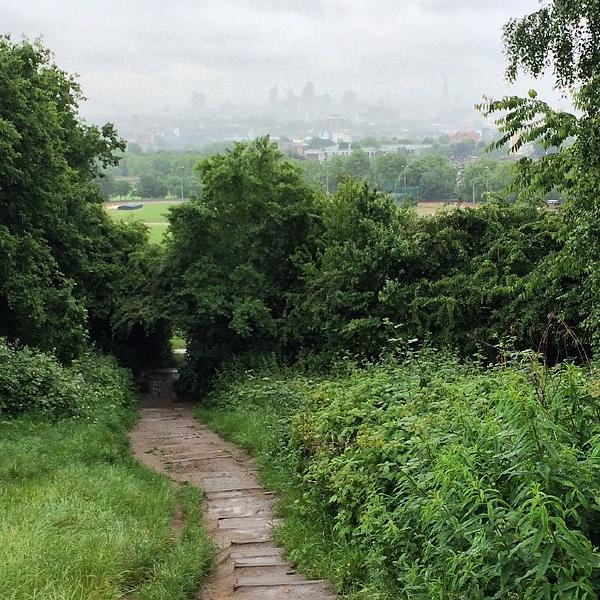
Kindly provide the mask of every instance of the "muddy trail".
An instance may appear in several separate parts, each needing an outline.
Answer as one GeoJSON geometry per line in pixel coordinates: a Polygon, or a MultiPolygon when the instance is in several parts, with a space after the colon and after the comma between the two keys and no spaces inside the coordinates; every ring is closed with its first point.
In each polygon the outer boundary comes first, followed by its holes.
{"type": "Polygon", "coordinates": [[[168,475],[175,482],[188,482],[203,489],[205,493],[204,517],[207,528],[217,547],[217,556],[213,572],[198,595],[203,600],[334,600],[324,581],[312,581],[294,572],[293,566],[284,560],[282,551],[272,539],[272,531],[277,522],[273,515],[272,509],[275,498],[273,493],[262,489],[253,463],[241,449],[221,438],[193,417],[189,406],[178,402],[172,387],[173,372],[161,371],[150,374],[147,380],[149,391],[144,395],[141,406],[141,419],[131,434],[132,448],[137,458],[146,465],[168,475]]]}

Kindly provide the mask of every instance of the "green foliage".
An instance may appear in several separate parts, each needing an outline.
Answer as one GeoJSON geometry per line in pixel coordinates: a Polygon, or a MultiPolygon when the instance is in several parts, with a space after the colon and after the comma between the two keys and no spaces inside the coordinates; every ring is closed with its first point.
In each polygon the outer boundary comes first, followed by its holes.
{"type": "Polygon", "coordinates": [[[95,180],[105,199],[122,195],[124,188],[124,184],[133,185],[132,194],[144,198],[180,197],[183,183],[183,194],[185,198],[200,195],[201,191],[201,183],[194,171],[195,165],[201,160],[216,152],[225,150],[230,144],[212,144],[195,151],[176,152],[158,151],[143,152],[136,144],[130,144],[127,150],[121,156],[118,165],[110,166],[101,173],[101,177],[95,180]]]}
{"type": "MultiPolygon", "coordinates": [[[[49,52],[38,43],[13,43],[8,37],[0,37],[0,234],[0,335],[55,353],[64,361],[78,356],[90,340],[109,350],[125,346],[139,346],[139,339],[126,335],[135,328],[140,329],[140,318],[124,328],[117,322],[123,314],[123,304],[142,302],[128,278],[138,279],[140,269],[147,273],[151,262],[143,265],[148,234],[137,225],[114,225],[99,204],[101,198],[94,180],[103,168],[118,163],[117,152],[125,147],[110,124],[100,127],[90,126],[80,119],[77,111],[82,95],[76,80],[56,67],[49,52]]],[[[165,327],[160,315],[145,313],[141,329],[149,334],[165,327]]]]}
{"type": "MultiPolygon", "coordinates": [[[[513,205],[491,201],[480,209],[442,211],[431,218],[419,219],[409,208],[396,206],[387,196],[373,191],[365,184],[348,182],[334,195],[322,203],[323,234],[319,252],[303,264],[303,287],[290,298],[290,310],[286,325],[286,338],[298,338],[305,354],[316,352],[334,355],[346,352],[376,358],[393,338],[427,340],[437,345],[456,347],[465,355],[479,350],[493,356],[497,342],[511,335],[516,348],[538,348],[547,337],[548,315],[559,313],[561,286],[552,287],[546,265],[559,247],[555,238],[560,224],[556,215],[523,204],[513,205]]],[[[552,335],[543,349],[555,358],[559,345],[568,355],[573,345],[552,335]]]]}
{"type": "Polygon", "coordinates": [[[293,292],[299,279],[294,258],[303,252],[309,242],[314,223],[313,211],[314,194],[302,181],[300,172],[288,162],[284,162],[275,145],[267,139],[260,139],[250,145],[238,144],[229,154],[218,154],[202,162],[198,167],[203,183],[203,197],[172,208],[170,215],[170,235],[168,240],[163,283],[168,289],[170,309],[188,344],[188,375],[197,379],[190,386],[201,385],[224,360],[249,348],[267,350],[275,345],[286,307],[286,294],[293,292]]]}
{"type": "Polygon", "coordinates": [[[24,414],[35,414],[53,418],[64,417],[72,417],[95,418],[104,412],[118,411],[125,407],[132,407],[135,400],[128,372],[118,368],[112,359],[89,354],[73,361],[69,367],[61,366],[53,356],[30,349],[15,349],[0,338],[0,414],[12,416],[24,414]]]}
{"type": "Polygon", "coordinates": [[[484,201],[489,194],[499,194],[503,197],[506,198],[515,177],[515,163],[502,163],[488,158],[484,158],[479,160],[471,162],[465,166],[458,188],[458,197],[463,201],[468,202],[472,201],[479,202],[484,201]]]}
{"type": "Polygon", "coordinates": [[[598,374],[567,365],[549,372],[534,363],[483,371],[430,352],[410,356],[403,364],[344,371],[326,381],[269,372],[243,375],[221,383],[207,401],[212,408],[202,410],[203,418],[237,441],[246,439],[268,479],[280,468],[288,473],[273,480],[283,491],[301,487],[305,493],[284,495],[282,511],[288,518],[279,535],[293,545],[292,557],[313,573],[334,576],[344,590],[353,589],[359,597],[390,598],[593,598],[600,592],[598,538],[598,421],[600,401],[598,374]],[[293,529],[300,527],[300,515],[315,521],[322,534],[312,533],[304,544],[293,529]]]}
{"type": "Polygon", "coordinates": [[[600,32],[599,6],[594,2],[552,0],[535,12],[522,18],[512,20],[506,25],[504,34],[509,63],[507,75],[513,81],[521,70],[537,78],[552,69],[557,87],[566,94],[570,94],[579,114],[555,110],[538,98],[534,89],[527,98],[507,97],[498,101],[487,100],[481,108],[489,115],[500,111],[503,115],[498,122],[504,135],[499,143],[513,142],[513,150],[527,143],[537,143],[545,153],[536,160],[520,160],[518,180],[524,196],[538,200],[551,191],[558,192],[566,200],[560,234],[562,249],[548,266],[554,287],[563,289],[560,318],[569,323],[578,323],[597,349],[600,342],[600,302],[598,276],[600,272],[599,219],[600,206],[598,185],[600,169],[598,161],[600,146],[598,111],[599,85],[598,71],[600,60],[595,42],[600,32]]]}
{"type": "Polygon", "coordinates": [[[437,154],[427,154],[409,163],[406,172],[406,182],[407,186],[416,186],[420,187],[421,198],[430,200],[449,199],[453,198],[456,186],[456,169],[452,167],[446,158],[437,154]]]}
{"type": "Polygon", "coordinates": [[[53,357],[29,350],[14,351],[2,343],[0,349],[0,451],[0,597],[21,600],[36,598],[85,598],[103,600],[131,597],[179,600],[191,597],[212,559],[212,546],[199,518],[202,502],[200,491],[183,488],[176,499],[173,487],[167,478],[144,468],[131,457],[126,431],[134,422],[132,382],[127,372],[116,367],[113,361],[97,356],[85,356],[68,367],[61,367],[53,357]],[[171,527],[176,501],[182,505],[184,521],[180,537],[174,536],[171,527]]]}

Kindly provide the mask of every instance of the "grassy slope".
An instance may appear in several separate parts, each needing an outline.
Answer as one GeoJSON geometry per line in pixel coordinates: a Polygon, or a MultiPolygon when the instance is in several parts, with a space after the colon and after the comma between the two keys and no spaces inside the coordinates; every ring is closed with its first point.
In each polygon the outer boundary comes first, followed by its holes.
{"type": "Polygon", "coordinates": [[[156,202],[145,203],[141,209],[130,211],[119,211],[115,209],[111,209],[107,211],[113,220],[118,221],[138,221],[146,223],[150,231],[150,241],[154,243],[160,243],[167,229],[167,215],[169,207],[174,206],[174,203],[156,202]]]}
{"type": "Polygon", "coordinates": [[[188,598],[199,582],[199,575],[207,569],[212,556],[212,547],[201,528],[199,495],[189,490],[180,491],[181,502],[188,517],[181,539],[174,539],[171,522],[176,500],[175,493],[167,479],[142,467],[131,458],[127,444],[126,429],[133,422],[134,414],[124,411],[95,423],[79,420],[67,420],[54,423],[18,419],[0,422],[0,588],[0,597],[4,599],[42,599],[46,600],[89,599],[107,600],[119,598],[130,592],[131,598],[171,600],[188,598]]]}

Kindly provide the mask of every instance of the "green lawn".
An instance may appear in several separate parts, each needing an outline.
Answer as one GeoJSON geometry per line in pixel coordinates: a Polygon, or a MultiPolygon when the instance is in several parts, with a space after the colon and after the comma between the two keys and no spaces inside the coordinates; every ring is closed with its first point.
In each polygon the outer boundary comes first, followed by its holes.
{"type": "Polygon", "coordinates": [[[167,214],[170,207],[175,206],[178,202],[142,202],[143,207],[135,210],[125,211],[107,207],[107,211],[113,220],[118,221],[129,221],[142,222],[146,224],[150,231],[150,241],[154,243],[160,243],[167,229],[168,224],[167,219],[167,214]]]}
{"type": "Polygon", "coordinates": [[[149,238],[152,243],[161,243],[164,235],[166,232],[168,227],[168,223],[154,223],[150,224],[146,224],[149,229],[149,238]]]}
{"type": "Polygon", "coordinates": [[[167,222],[167,215],[169,207],[173,206],[176,204],[165,202],[142,202],[142,208],[134,210],[119,210],[115,208],[109,208],[107,209],[112,218],[117,221],[129,220],[147,222],[167,222]]]}

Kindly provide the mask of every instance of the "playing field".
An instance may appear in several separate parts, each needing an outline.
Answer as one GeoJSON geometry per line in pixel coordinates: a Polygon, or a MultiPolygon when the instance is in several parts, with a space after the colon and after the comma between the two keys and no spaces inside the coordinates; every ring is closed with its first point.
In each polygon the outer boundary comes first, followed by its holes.
{"type": "Polygon", "coordinates": [[[105,207],[113,220],[118,221],[133,221],[142,222],[147,225],[150,231],[150,240],[155,243],[160,243],[168,227],[167,217],[168,209],[182,201],[158,201],[146,202],[142,201],[142,208],[131,210],[118,210],[119,203],[105,203],[105,207]]]}

